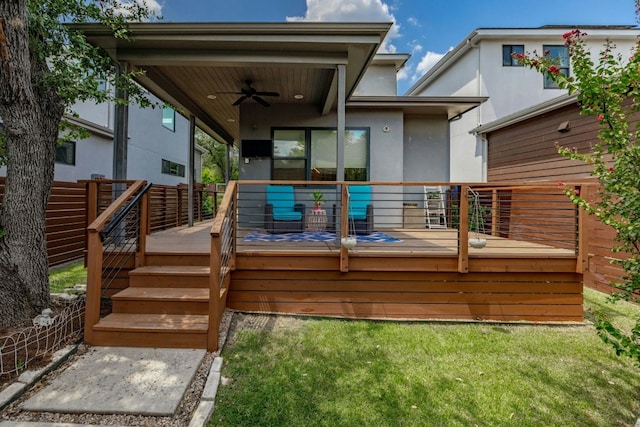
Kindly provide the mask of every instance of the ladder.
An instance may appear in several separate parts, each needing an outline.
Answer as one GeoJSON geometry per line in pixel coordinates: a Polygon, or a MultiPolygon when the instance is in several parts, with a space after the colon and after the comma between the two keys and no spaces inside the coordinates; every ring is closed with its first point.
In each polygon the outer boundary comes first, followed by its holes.
{"type": "Polygon", "coordinates": [[[442,186],[424,186],[424,202],[427,228],[432,229],[446,229],[447,227],[445,202],[446,188],[442,186]]]}

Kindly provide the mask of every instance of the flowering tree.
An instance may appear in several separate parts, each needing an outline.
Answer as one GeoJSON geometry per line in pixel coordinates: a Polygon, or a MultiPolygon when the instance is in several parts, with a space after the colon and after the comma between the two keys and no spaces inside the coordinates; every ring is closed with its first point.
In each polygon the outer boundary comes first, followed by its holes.
{"type": "MultiPolygon", "coordinates": [[[[548,52],[513,55],[518,61],[549,76],[557,82],[559,86],[577,95],[583,114],[595,116],[599,123],[598,142],[594,143],[590,152],[581,154],[574,148],[558,147],[558,151],[563,156],[585,162],[592,166],[592,175],[598,179],[598,201],[590,203],[568,187],[564,190],[573,202],[616,231],[616,245],[612,251],[624,253],[622,257],[612,262],[622,267],[624,273],[619,282],[611,284],[619,290],[612,297],[640,302],[640,129],[636,120],[637,113],[640,109],[640,52],[637,46],[628,58],[614,52],[615,45],[607,40],[595,62],[585,43],[586,33],[575,29],[562,35],[569,50],[573,74],[569,76],[562,74],[554,59],[549,57],[548,52]]],[[[601,338],[615,348],[617,354],[632,357],[640,364],[640,318],[631,330],[622,331],[605,319],[600,317],[596,327],[601,338]]],[[[640,0],[636,0],[636,14],[640,13],[640,0]]]]}

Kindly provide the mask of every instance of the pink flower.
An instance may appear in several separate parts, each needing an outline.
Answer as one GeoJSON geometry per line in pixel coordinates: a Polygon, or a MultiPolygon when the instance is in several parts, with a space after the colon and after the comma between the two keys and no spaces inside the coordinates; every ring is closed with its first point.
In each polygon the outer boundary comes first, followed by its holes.
{"type": "Polygon", "coordinates": [[[550,54],[550,50],[546,49],[548,50],[544,50],[544,54],[545,56],[550,54]]]}
{"type": "Polygon", "coordinates": [[[610,167],[609,170],[610,173],[614,173],[615,171],[616,170],[612,167],[610,167]]]}
{"type": "Polygon", "coordinates": [[[517,53],[513,55],[515,59],[520,60],[521,60],[525,59],[525,55],[521,53],[517,53]]]}
{"type": "Polygon", "coordinates": [[[602,121],[604,119],[604,115],[600,114],[597,116],[597,120],[600,121],[602,121]]]}
{"type": "Polygon", "coordinates": [[[575,189],[574,192],[575,195],[578,196],[580,195],[580,189],[575,189]]]}
{"type": "Polygon", "coordinates": [[[560,72],[560,68],[554,65],[550,65],[552,66],[549,66],[547,71],[551,74],[558,74],[560,72]]]}
{"type": "Polygon", "coordinates": [[[560,189],[561,189],[565,186],[565,182],[559,181],[557,184],[557,188],[560,189]]]}

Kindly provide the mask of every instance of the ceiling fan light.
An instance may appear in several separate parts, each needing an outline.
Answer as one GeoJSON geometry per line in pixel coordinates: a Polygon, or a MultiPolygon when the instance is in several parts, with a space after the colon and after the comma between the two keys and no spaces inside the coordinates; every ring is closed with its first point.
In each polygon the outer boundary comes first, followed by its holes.
{"type": "Polygon", "coordinates": [[[207,98],[213,100],[217,99],[217,95],[213,94],[209,94],[208,96],[207,94],[207,98]]]}
{"type": "Polygon", "coordinates": [[[296,94],[292,97],[294,97],[294,99],[298,100],[302,100],[304,97],[304,95],[302,94],[296,94]]]}

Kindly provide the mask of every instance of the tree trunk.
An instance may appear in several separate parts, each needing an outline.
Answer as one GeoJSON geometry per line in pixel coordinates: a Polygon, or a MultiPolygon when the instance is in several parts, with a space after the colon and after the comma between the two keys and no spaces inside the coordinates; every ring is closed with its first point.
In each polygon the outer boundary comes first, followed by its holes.
{"type": "Polygon", "coordinates": [[[57,94],[50,86],[39,84],[48,72],[46,63],[31,56],[29,51],[26,0],[0,2],[0,116],[3,120],[6,134],[7,175],[4,198],[0,212],[0,228],[5,234],[0,240],[0,329],[23,324],[49,305],[48,269],[45,228],[46,208],[52,185],[56,145],[59,125],[65,108],[57,94]]]}

